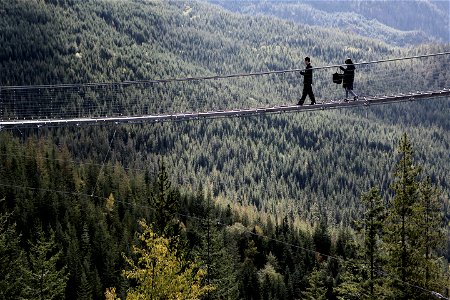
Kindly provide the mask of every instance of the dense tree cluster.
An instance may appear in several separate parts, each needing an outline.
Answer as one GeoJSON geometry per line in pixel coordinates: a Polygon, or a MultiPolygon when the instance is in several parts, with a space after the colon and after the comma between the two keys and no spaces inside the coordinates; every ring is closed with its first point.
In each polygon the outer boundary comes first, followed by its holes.
{"type": "Polygon", "coordinates": [[[2,134],[0,148],[0,190],[2,214],[0,233],[1,270],[4,275],[0,282],[3,297],[57,298],[63,295],[68,299],[101,299],[105,292],[111,297],[128,295],[132,299],[145,295],[149,297],[202,297],[217,299],[357,299],[383,296],[394,299],[428,298],[431,292],[445,293],[447,260],[443,257],[444,227],[441,197],[428,179],[421,180],[421,167],[414,163],[412,148],[406,136],[402,138],[393,176],[392,195],[381,196],[376,188],[363,195],[365,218],[352,229],[348,227],[330,228],[324,211],[318,215],[318,222],[312,229],[296,227],[287,215],[279,223],[271,216],[249,218],[249,211],[232,210],[230,206],[224,208],[212,199],[207,189],[186,193],[171,186],[165,165],[162,161],[158,175],[152,179],[145,170],[126,170],[118,164],[76,163],[64,145],[57,147],[42,140],[29,139],[25,145],[9,134],[2,134]],[[137,225],[139,219],[143,219],[140,230],[137,225]],[[386,207],[382,198],[389,199],[386,207]],[[132,232],[138,232],[136,240],[132,232]]]}
{"type": "MultiPolygon", "coordinates": [[[[198,276],[199,289],[212,299],[338,299],[430,297],[426,290],[442,293],[448,284],[443,272],[448,259],[441,230],[448,218],[448,132],[450,128],[448,99],[349,110],[168,124],[125,125],[108,127],[23,129],[0,134],[0,269],[0,297],[46,298],[97,299],[139,294],[141,278],[137,273],[161,265],[140,265],[138,257],[167,258],[177,266],[179,262],[198,276]],[[402,133],[406,132],[417,150],[414,164],[408,138],[401,138],[398,157],[394,152],[402,133]],[[145,252],[163,244],[161,252],[145,252]],[[422,166],[427,179],[422,178],[418,165],[422,166]],[[145,222],[144,231],[137,224],[142,218],[145,222]],[[364,215],[364,223],[353,223],[364,215]],[[444,192],[438,195],[435,185],[444,192]]],[[[339,63],[348,55],[359,61],[445,51],[446,45],[425,45],[403,50],[378,41],[264,16],[249,17],[221,10],[205,2],[184,1],[54,1],[8,1],[0,10],[0,86],[10,85],[109,82],[298,68],[306,55],[311,55],[316,66],[339,63]]],[[[33,101],[48,100],[40,105],[82,106],[82,113],[138,113],[219,109],[297,102],[301,87],[296,73],[274,76],[161,85],[122,86],[118,88],[74,89],[69,93],[56,90],[40,90],[12,95],[0,88],[1,118],[8,118],[8,100],[30,99],[22,109],[30,118],[39,114],[33,101]]],[[[448,58],[423,64],[399,62],[389,66],[389,75],[384,66],[357,74],[365,94],[387,93],[449,86],[448,58]]],[[[319,98],[333,98],[341,90],[329,84],[329,74],[317,72],[315,89],[319,98]]]]}
{"type": "MultiPolygon", "coordinates": [[[[313,220],[311,205],[318,203],[320,209],[331,211],[330,222],[348,224],[360,213],[362,207],[354,200],[378,178],[384,178],[381,188],[385,191],[389,174],[391,151],[398,135],[406,129],[423,153],[430,155],[420,157],[430,172],[430,178],[449,190],[445,177],[450,171],[445,156],[449,144],[445,132],[450,126],[447,116],[450,109],[446,100],[433,102],[392,105],[387,108],[376,108],[294,115],[176,124],[129,126],[119,130],[113,144],[112,156],[126,166],[157,168],[157,161],[162,154],[174,169],[173,181],[182,184],[188,183],[195,191],[204,181],[212,185],[213,196],[222,198],[226,205],[238,202],[274,214],[292,213],[294,217],[313,220]]],[[[315,65],[335,64],[350,54],[357,61],[442,51],[446,48],[442,46],[422,46],[411,49],[400,49],[369,39],[283,21],[267,17],[249,17],[231,13],[202,2],[145,2],[135,1],[113,2],[91,1],[84,2],[62,1],[36,2],[26,5],[19,1],[10,1],[2,10],[0,62],[2,73],[0,85],[72,83],[134,80],[298,68],[305,54],[312,56],[315,65]]],[[[159,113],[262,106],[297,102],[301,88],[297,74],[162,85],[149,85],[55,91],[26,91],[27,100],[20,109],[24,117],[47,116],[45,111],[30,111],[31,108],[61,105],[61,110],[71,112],[73,107],[79,107],[79,115],[159,113]],[[36,105],[36,100],[49,102],[36,105]]],[[[428,88],[441,87],[450,80],[446,65],[432,65],[416,63],[400,63],[373,69],[371,75],[377,80],[363,87],[368,94],[415,90],[418,83],[428,88]]],[[[56,143],[65,143],[79,159],[90,159],[99,163],[107,148],[104,137],[111,136],[112,130],[95,129],[55,130],[51,133],[56,143]]],[[[331,98],[342,92],[330,83],[328,74],[317,72],[315,88],[318,97],[331,98]]],[[[20,92],[9,94],[0,89],[3,107],[20,101],[20,92]]],[[[366,73],[362,69],[358,81],[370,83],[366,73]]],[[[16,117],[3,108],[4,117],[16,117]]]]}

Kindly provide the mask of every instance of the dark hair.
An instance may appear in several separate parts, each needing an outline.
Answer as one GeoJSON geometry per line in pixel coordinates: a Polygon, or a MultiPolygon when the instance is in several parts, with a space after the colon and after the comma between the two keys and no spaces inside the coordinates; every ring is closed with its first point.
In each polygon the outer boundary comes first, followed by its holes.
{"type": "Polygon", "coordinates": [[[345,61],[346,64],[353,64],[352,60],[349,58],[348,57],[345,61]]]}
{"type": "Polygon", "coordinates": [[[304,60],[308,62],[310,62],[310,57],[305,57],[304,60]]]}

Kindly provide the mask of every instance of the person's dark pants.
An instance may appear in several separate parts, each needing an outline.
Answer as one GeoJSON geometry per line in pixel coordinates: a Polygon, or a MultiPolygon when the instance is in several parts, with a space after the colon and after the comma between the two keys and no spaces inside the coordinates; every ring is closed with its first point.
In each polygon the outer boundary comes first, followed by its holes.
{"type": "Polygon", "coordinates": [[[303,105],[304,102],[306,98],[306,96],[310,96],[309,97],[311,101],[311,104],[315,104],[315,99],[311,84],[304,84],[302,96],[300,100],[299,101],[298,105],[303,105]]]}

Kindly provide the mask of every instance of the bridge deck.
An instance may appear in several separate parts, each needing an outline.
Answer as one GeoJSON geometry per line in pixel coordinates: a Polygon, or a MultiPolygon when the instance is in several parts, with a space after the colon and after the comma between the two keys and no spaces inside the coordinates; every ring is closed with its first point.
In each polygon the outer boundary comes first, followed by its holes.
{"type": "Polygon", "coordinates": [[[366,106],[418,100],[423,99],[450,96],[450,89],[441,89],[443,90],[418,92],[411,93],[376,97],[363,97],[357,101],[341,102],[324,102],[313,105],[306,104],[303,106],[294,105],[288,106],[279,106],[217,111],[185,113],[179,113],[155,115],[127,116],[118,116],[91,118],[46,119],[31,119],[21,120],[17,119],[9,120],[0,120],[0,129],[15,127],[52,126],[58,126],[71,125],[80,126],[86,124],[113,123],[139,123],[148,122],[152,123],[159,122],[182,121],[220,118],[239,117],[264,114],[290,112],[301,112],[354,107],[359,106],[366,106]]]}

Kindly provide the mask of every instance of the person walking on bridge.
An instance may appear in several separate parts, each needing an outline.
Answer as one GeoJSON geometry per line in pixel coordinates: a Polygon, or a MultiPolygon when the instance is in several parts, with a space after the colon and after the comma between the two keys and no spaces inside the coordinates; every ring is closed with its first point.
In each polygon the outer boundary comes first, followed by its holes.
{"type": "Polygon", "coordinates": [[[303,90],[302,96],[297,105],[303,105],[307,95],[308,95],[311,101],[311,105],[312,105],[316,104],[315,97],[312,88],[312,81],[313,77],[312,68],[310,61],[311,61],[309,57],[305,57],[304,60],[305,66],[306,64],[306,69],[300,72],[300,74],[304,77],[304,81],[303,90]]]}
{"type": "Polygon", "coordinates": [[[343,86],[345,90],[346,94],[344,101],[348,101],[348,97],[349,93],[354,97],[353,99],[354,101],[358,100],[358,96],[353,90],[354,77],[355,71],[355,67],[351,59],[347,58],[345,61],[346,67],[340,66],[340,69],[344,71],[343,78],[343,86]]]}

